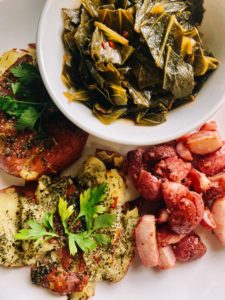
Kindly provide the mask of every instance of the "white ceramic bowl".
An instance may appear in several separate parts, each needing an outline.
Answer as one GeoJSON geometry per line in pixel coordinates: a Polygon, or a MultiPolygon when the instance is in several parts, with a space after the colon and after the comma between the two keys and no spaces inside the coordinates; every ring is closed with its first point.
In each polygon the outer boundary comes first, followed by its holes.
{"type": "Polygon", "coordinates": [[[205,5],[206,11],[201,30],[204,34],[204,40],[206,45],[221,62],[219,69],[211,76],[199,94],[195,102],[183,106],[169,113],[167,122],[158,126],[148,127],[138,126],[127,120],[119,120],[110,125],[103,125],[92,113],[88,108],[79,103],[69,103],[62,93],[67,89],[61,81],[61,74],[64,50],[61,38],[63,27],[63,21],[61,15],[61,10],[63,7],[72,8],[79,5],[79,0],[65,0],[61,1],[51,0],[47,0],[39,24],[37,43],[38,57],[38,61],[43,80],[51,97],[62,112],[73,122],[81,128],[93,135],[103,139],[117,143],[129,145],[152,145],[168,141],[176,138],[196,128],[209,119],[219,108],[225,99],[225,1],[217,0],[205,0],[205,5]]]}

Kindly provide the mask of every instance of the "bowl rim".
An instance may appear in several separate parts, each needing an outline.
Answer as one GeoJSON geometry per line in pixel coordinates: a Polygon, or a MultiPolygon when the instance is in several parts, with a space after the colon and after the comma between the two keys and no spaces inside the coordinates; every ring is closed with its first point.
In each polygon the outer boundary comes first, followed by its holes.
{"type": "MultiPolygon", "coordinates": [[[[194,122],[186,128],[182,129],[163,137],[160,137],[151,142],[151,137],[146,137],[146,142],[142,143],[141,142],[130,139],[130,141],[124,141],[118,134],[118,137],[111,137],[107,134],[105,134],[106,130],[96,133],[95,129],[81,122],[73,117],[65,108],[62,101],[59,100],[54,92],[54,88],[52,86],[51,81],[47,75],[44,60],[44,54],[43,50],[41,46],[42,42],[42,37],[45,30],[44,22],[49,11],[49,8],[52,3],[52,0],[47,0],[42,11],[38,24],[37,35],[37,40],[36,38],[37,46],[37,58],[39,70],[44,84],[51,98],[56,105],[59,109],[71,122],[91,135],[101,139],[108,142],[115,143],[120,145],[129,146],[138,146],[155,145],[160,144],[174,140],[194,130],[199,127],[204,123],[208,121],[218,110],[225,101],[225,95],[221,98],[213,108],[206,114],[194,122]]],[[[103,124],[107,130],[108,125],[103,124]]],[[[137,124],[133,126],[138,126],[137,124]]],[[[143,126],[139,126],[140,128],[143,126]]],[[[178,110],[179,108],[175,109],[178,110]]],[[[120,125],[123,126],[123,124],[120,125]]]]}

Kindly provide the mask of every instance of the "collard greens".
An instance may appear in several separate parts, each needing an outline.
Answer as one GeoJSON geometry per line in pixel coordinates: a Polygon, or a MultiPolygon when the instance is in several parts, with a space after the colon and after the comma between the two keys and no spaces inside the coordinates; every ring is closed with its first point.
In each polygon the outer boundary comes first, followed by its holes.
{"type": "Polygon", "coordinates": [[[138,124],[147,125],[156,125],[165,121],[169,110],[193,100],[200,89],[212,71],[218,67],[218,61],[204,49],[198,27],[202,22],[204,11],[202,0],[81,0],[81,8],[72,10],[63,8],[64,25],[63,40],[67,52],[65,56],[62,78],[69,89],[65,94],[69,101],[81,101],[91,109],[101,122],[109,124],[119,118],[126,118],[131,119],[138,124]]]}

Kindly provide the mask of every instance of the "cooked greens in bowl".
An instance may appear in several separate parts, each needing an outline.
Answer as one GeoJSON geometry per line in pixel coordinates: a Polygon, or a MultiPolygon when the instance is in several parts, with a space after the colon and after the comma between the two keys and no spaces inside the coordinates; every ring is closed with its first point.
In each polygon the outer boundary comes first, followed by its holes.
{"type": "Polygon", "coordinates": [[[218,62],[204,47],[198,27],[202,21],[204,12],[203,0],[181,1],[163,0],[134,0],[130,1],[102,0],[81,0],[81,6],[77,9],[63,9],[64,24],[63,41],[67,51],[64,57],[64,62],[62,78],[69,89],[65,94],[69,101],[81,101],[92,110],[95,115],[105,124],[109,124],[119,118],[126,118],[134,120],[138,125],[156,125],[164,122],[169,111],[183,104],[194,100],[198,92],[209,75],[218,66],[218,62]]]}

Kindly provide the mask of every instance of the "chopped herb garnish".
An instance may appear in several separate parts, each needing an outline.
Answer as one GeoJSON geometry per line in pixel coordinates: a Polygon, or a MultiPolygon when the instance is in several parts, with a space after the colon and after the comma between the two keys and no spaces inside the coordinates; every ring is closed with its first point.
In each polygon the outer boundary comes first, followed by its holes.
{"type": "Polygon", "coordinates": [[[11,74],[14,76],[13,81],[10,85],[11,89],[11,93],[6,96],[0,96],[0,109],[11,117],[15,117],[16,121],[16,130],[26,130],[24,129],[34,130],[32,129],[39,130],[40,128],[41,120],[50,102],[41,79],[37,66],[28,63],[22,62],[21,64],[10,69],[11,74]]]}
{"type": "Polygon", "coordinates": [[[99,185],[99,186],[92,189],[88,189],[80,195],[80,212],[78,216],[74,221],[74,224],[79,217],[85,217],[86,224],[87,226],[87,230],[90,231],[93,224],[92,224],[95,217],[97,217],[97,214],[101,214],[105,212],[106,208],[101,204],[105,198],[106,194],[105,196],[106,185],[104,184],[99,185]]]}
{"type": "Polygon", "coordinates": [[[45,215],[43,224],[38,223],[37,221],[31,220],[28,221],[27,224],[29,227],[30,228],[20,230],[19,233],[16,234],[15,239],[20,240],[38,240],[44,238],[58,237],[58,235],[57,234],[53,232],[53,227],[46,226],[47,223],[46,222],[50,225],[53,215],[48,213],[48,214],[45,215]]]}
{"type": "Polygon", "coordinates": [[[36,80],[40,80],[41,79],[40,76],[38,69],[34,65],[23,62],[21,65],[11,68],[11,73],[18,79],[20,83],[27,86],[29,85],[36,80]]]}
{"type": "MultiPolygon", "coordinates": [[[[98,232],[98,230],[111,227],[115,222],[117,216],[110,214],[103,214],[106,209],[102,203],[106,196],[106,184],[102,184],[94,188],[84,191],[80,196],[80,212],[74,220],[70,219],[77,213],[72,205],[68,206],[68,204],[61,196],[58,205],[58,212],[64,229],[64,233],[67,237],[69,250],[71,255],[75,255],[79,247],[83,252],[92,251],[99,245],[107,245],[111,243],[111,239],[107,234],[98,232]],[[79,219],[85,217],[86,230],[79,232],[73,232],[73,227],[79,219]]],[[[38,240],[42,238],[57,237],[59,236],[54,232],[53,215],[54,214],[48,213],[44,216],[43,225],[33,220],[29,220],[26,224],[30,227],[27,229],[22,229],[16,234],[15,238],[18,240],[38,240]]]]}
{"type": "Polygon", "coordinates": [[[23,130],[27,128],[28,129],[33,129],[38,120],[40,116],[40,112],[35,108],[33,107],[29,107],[23,111],[19,118],[17,122],[17,124],[16,128],[19,130],[23,130]]]}
{"type": "Polygon", "coordinates": [[[19,130],[30,129],[34,129],[34,128],[44,111],[48,104],[44,104],[36,102],[21,101],[17,100],[10,96],[0,96],[0,109],[10,116],[13,116],[17,118],[16,127],[19,130]]]}

